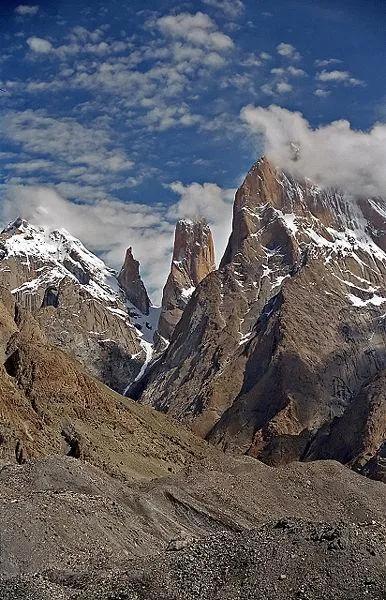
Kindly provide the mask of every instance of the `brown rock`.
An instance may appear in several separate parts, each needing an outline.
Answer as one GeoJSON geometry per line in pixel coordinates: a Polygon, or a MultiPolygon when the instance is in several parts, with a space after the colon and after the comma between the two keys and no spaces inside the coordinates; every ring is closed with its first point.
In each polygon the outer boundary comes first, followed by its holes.
{"type": "Polygon", "coordinates": [[[138,373],[145,359],[145,354],[141,346],[139,335],[125,305],[124,300],[116,290],[118,284],[114,272],[108,269],[104,263],[85,248],[80,242],[64,231],[48,232],[19,218],[3,231],[0,237],[0,245],[3,249],[0,259],[0,284],[12,291],[18,303],[33,314],[51,343],[68,352],[85,366],[90,372],[116,391],[122,392],[138,373]]]}
{"type": "MultiPolygon", "coordinates": [[[[338,190],[323,190],[306,181],[299,181],[273,167],[265,158],[254,165],[236,195],[231,236],[219,270],[212,273],[201,282],[177,325],[170,346],[148,372],[146,386],[139,394],[141,400],[190,425],[194,431],[226,450],[247,453],[274,465],[308,457],[310,445],[317,433],[347,412],[345,422],[351,430],[345,437],[348,446],[343,453],[334,442],[329,456],[353,465],[365,453],[368,461],[382,443],[382,427],[376,427],[364,409],[362,423],[355,425],[348,412],[368,380],[386,368],[384,315],[386,298],[386,255],[382,248],[382,201],[362,200],[357,202],[338,190]],[[361,442],[354,441],[357,431],[361,442]]],[[[372,411],[376,422],[382,413],[372,411]]]]}
{"type": "Polygon", "coordinates": [[[170,273],[163,291],[162,306],[158,330],[159,334],[164,338],[169,340],[186,306],[196,287],[209,273],[215,269],[215,257],[213,240],[209,225],[203,220],[192,221],[188,220],[179,220],[176,225],[173,255],[170,273]]]}
{"type": "Polygon", "coordinates": [[[6,360],[0,366],[0,464],[12,462],[24,463],[29,459],[57,454],[81,458],[115,476],[131,479],[151,479],[157,476],[167,475],[171,468],[175,472],[187,465],[193,460],[212,455],[211,451],[204,442],[157,413],[117,394],[89,375],[78,362],[61,350],[50,344],[31,313],[17,308],[7,292],[0,288],[0,323],[9,324],[2,331],[2,355],[6,360]],[[13,327],[9,325],[13,315],[17,315],[13,327]]]}
{"type": "Polygon", "coordinates": [[[145,315],[149,314],[150,301],[145,287],[140,275],[139,269],[140,265],[138,261],[134,259],[131,246],[127,251],[124,263],[118,277],[118,281],[124,292],[127,299],[139,310],[145,315]]]}

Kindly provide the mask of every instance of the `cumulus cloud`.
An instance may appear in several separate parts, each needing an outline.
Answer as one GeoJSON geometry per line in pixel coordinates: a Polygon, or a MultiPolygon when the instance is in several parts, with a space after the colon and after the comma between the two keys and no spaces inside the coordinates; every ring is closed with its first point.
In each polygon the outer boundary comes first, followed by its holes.
{"type": "Polygon", "coordinates": [[[27,39],[27,43],[30,49],[34,52],[38,54],[48,54],[52,52],[54,48],[50,41],[45,39],[33,36],[27,39]]]}
{"type": "Polygon", "coordinates": [[[300,60],[301,56],[294,46],[288,43],[281,42],[276,48],[278,53],[278,54],[282,56],[291,60],[300,60]]]}
{"type": "Polygon", "coordinates": [[[300,177],[307,177],[319,185],[326,187],[336,187],[341,188],[356,196],[386,196],[386,124],[377,123],[368,131],[360,131],[353,129],[347,120],[338,120],[314,129],[300,112],[293,112],[275,105],[265,108],[248,105],[242,109],[241,116],[252,132],[258,135],[263,142],[264,152],[276,165],[300,177]]]}
{"type": "Polygon", "coordinates": [[[331,71],[323,70],[316,75],[316,79],[322,82],[326,82],[343,83],[346,85],[356,86],[360,86],[364,85],[364,82],[358,79],[353,77],[348,71],[336,70],[331,71]]]}
{"type": "Polygon", "coordinates": [[[191,113],[187,105],[185,104],[175,106],[169,105],[169,106],[158,104],[143,117],[143,122],[147,125],[150,130],[159,131],[163,131],[177,126],[184,127],[190,127],[201,122],[202,118],[198,115],[191,113]]]}
{"type": "Polygon", "coordinates": [[[184,185],[178,182],[170,185],[170,189],[179,197],[177,202],[171,206],[160,204],[151,205],[103,198],[97,201],[85,204],[72,202],[56,189],[38,185],[9,185],[5,190],[5,197],[0,206],[0,216],[3,224],[15,219],[19,215],[35,224],[47,227],[51,229],[64,228],[77,237],[90,249],[103,258],[107,264],[117,269],[122,265],[127,246],[132,246],[135,255],[141,264],[141,272],[152,297],[156,304],[160,302],[163,287],[170,267],[175,223],[178,218],[205,217],[212,227],[218,255],[220,259],[230,231],[232,204],[234,190],[224,190],[212,183],[184,185]]]}
{"type": "Polygon", "coordinates": [[[131,43],[126,40],[107,40],[103,39],[105,33],[102,29],[98,28],[92,31],[80,26],[72,28],[72,29],[65,39],[65,43],[55,46],[48,40],[40,37],[31,37],[27,39],[27,44],[33,52],[40,54],[49,54],[62,60],[66,60],[79,54],[84,54],[95,55],[99,57],[125,52],[131,47],[131,43]]]}
{"type": "Polygon", "coordinates": [[[293,90],[293,86],[287,82],[283,81],[282,82],[278,82],[276,86],[276,89],[279,94],[283,94],[291,92],[293,90]]]}
{"type": "Polygon", "coordinates": [[[19,15],[24,16],[33,16],[37,14],[39,10],[39,6],[37,5],[19,5],[15,8],[15,12],[19,15]]]}
{"type": "Polygon", "coordinates": [[[245,6],[241,0],[203,0],[203,3],[213,8],[220,10],[224,14],[230,18],[236,18],[240,16],[243,12],[245,10],[245,6]]]}
{"type": "Polygon", "coordinates": [[[220,51],[231,49],[234,45],[232,39],[225,34],[219,31],[217,26],[213,20],[207,15],[201,12],[197,12],[196,14],[182,13],[175,15],[169,15],[158,18],[154,24],[162,33],[176,39],[182,39],[194,45],[210,48],[220,51]]]}
{"type": "Polygon", "coordinates": [[[161,289],[165,281],[169,267],[173,240],[173,224],[164,218],[164,210],[137,203],[127,203],[111,200],[102,200],[94,205],[74,204],[53,189],[39,186],[13,186],[8,189],[5,200],[1,206],[3,223],[12,220],[19,214],[33,223],[51,228],[64,228],[77,237],[91,250],[97,253],[111,266],[119,269],[123,262],[126,248],[131,245],[136,256],[140,261],[144,277],[155,300],[159,302],[161,289]]]}

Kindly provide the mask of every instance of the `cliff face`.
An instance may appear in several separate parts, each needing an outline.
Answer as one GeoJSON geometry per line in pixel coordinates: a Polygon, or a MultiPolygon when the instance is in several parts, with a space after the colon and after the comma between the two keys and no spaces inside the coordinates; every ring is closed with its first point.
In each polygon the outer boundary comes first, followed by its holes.
{"type": "Polygon", "coordinates": [[[194,221],[186,220],[179,220],[176,225],[171,270],[163,291],[162,306],[158,329],[159,334],[165,339],[169,340],[189,300],[198,284],[215,268],[215,257],[213,240],[209,225],[203,220],[194,221]]]}
{"type": "MultiPolygon", "coordinates": [[[[384,201],[380,199],[354,200],[338,190],[322,190],[308,181],[298,181],[273,167],[265,158],[252,167],[235,198],[232,233],[219,270],[211,273],[198,286],[175,329],[170,345],[161,358],[149,371],[138,395],[141,402],[148,403],[191,425],[194,431],[225,449],[247,453],[273,464],[311,457],[312,442],[327,425],[345,415],[367,382],[386,366],[386,332],[384,317],[386,298],[385,279],[386,271],[384,201]]],[[[353,463],[365,454],[369,459],[383,434],[378,432],[376,438],[363,434],[363,446],[359,452],[349,441],[350,451],[335,453],[330,457],[353,463]]]]}
{"type": "Polygon", "coordinates": [[[150,301],[146,289],[140,276],[139,269],[140,265],[138,261],[134,259],[131,246],[127,251],[124,263],[118,277],[118,281],[125,294],[126,298],[144,315],[149,315],[150,305],[150,301]]]}
{"type": "Polygon", "coordinates": [[[90,372],[115,390],[122,392],[138,373],[146,358],[143,337],[135,318],[131,317],[123,295],[119,288],[115,272],[107,267],[101,260],[86,249],[79,241],[64,230],[50,232],[19,219],[4,230],[0,236],[0,284],[11,291],[20,305],[31,312],[51,343],[68,352],[83,363],[90,372]]]}

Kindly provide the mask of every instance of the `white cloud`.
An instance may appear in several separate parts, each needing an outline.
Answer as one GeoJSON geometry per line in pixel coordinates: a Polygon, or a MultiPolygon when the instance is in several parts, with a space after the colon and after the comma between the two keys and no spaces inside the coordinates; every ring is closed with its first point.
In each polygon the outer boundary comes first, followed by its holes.
{"type": "Polygon", "coordinates": [[[168,214],[169,218],[176,220],[180,218],[205,218],[211,226],[215,242],[217,259],[220,260],[224,252],[230,233],[231,227],[232,211],[235,189],[223,189],[213,183],[192,183],[188,185],[184,185],[180,182],[174,182],[170,186],[173,192],[180,196],[179,201],[169,209],[168,214]]]}
{"type": "Polygon", "coordinates": [[[330,58],[328,59],[318,59],[314,61],[315,66],[319,68],[321,68],[335,64],[339,64],[343,62],[339,59],[334,58],[330,58]]]}
{"type": "MultiPolygon", "coordinates": [[[[37,184],[43,181],[68,197],[85,201],[94,201],[114,195],[117,189],[132,187],[133,161],[129,158],[117,139],[119,134],[112,136],[111,131],[102,118],[85,125],[72,118],[53,118],[42,110],[27,110],[22,112],[12,111],[3,114],[0,123],[0,135],[19,150],[19,156],[3,167],[8,173],[7,182],[37,184]]],[[[136,179],[140,178],[145,171],[144,166],[135,170],[136,179]]]]}
{"type": "Polygon", "coordinates": [[[198,115],[190,113],[187,105],[172,106],[172,105],[167,106],[159,104],[144,115],[143,122],[148,126],[149,130],[162,131],[178,126],[185,127],[190,127],[201,122],[202,118],[198,115]]]}
{"type": "Polygon", "coordinates": [[[307,75],[305,71],[302,69],[294,67],[291,64],[287,69],[287,73],[292,76],[295,77],[303,77],[307,75]]]}
{"type": "Polygon", "coordinates": [[[301,57],[300,53],[298,52],[294,46],[288,43],[286,43],[282,42],[276,47],[278,54],[291,60],[299,60],[301,57]]]}
{"type": "Polygon", "coordinates": [[[364,82],[351,76],[351,74],[347,71],[337,70],[329,71],[323,70],[315,76],[318,81],[326,82],[343,83],[346,85],[356,86],[360,86],[364,85],[364,82]]]}
{"type": "Polygon", "coordinates": [[[240,0],[203,0],[203,3],[220,11],[227,16],[233,19],[238,17],[242,14],[245,9],[244,3],[240,0]]]}
{"type": "Polygon", "coordinates": [[[224,250],[230,230],[233,194],[235,190],[223,190],[214,184],[206,183],[201,185],[196,183],[185,186],[180,183],[173,183],[170,187],[180,198],[172,207],[159,204],[152,205],[130,202],[122,202],[115,199],[104,199],[88,204],[73,203],[56,189],[40,186],[11,185],[6,189],[5,198],[1,205],[0,217],[3,223],[9,222],[19,215],[38,225],[45,226],[51,229],[63,227],[80,239],[90,249],[102,257],[110,266],[119,269],[122,264],[127,247],[132,245],[135,256],[141,261],[141,273],[155,302],[160,302],[162,291],[170,266],[175,221],[179,218],[205,217],[212,227],[219,259],[224,250]]]}
{"type": "Polygon", "coordinates": [[[276,85],[276,89],[279,94],[283,94],[291,92],[293,90],[293,86],[287,82],[283,81],[282,82],[278,82],[276,85]]]}
{"type": "Polygon", "coordinates": [[[291,65],[286,68],[280,67],[272,68],[270,72],[270,73],[275,75],[282,76],[287,75],[295,77],[303,77],[307,75],[305,71],[302,69],[294,67],[291,65]]]}
{"type": "Polygon", "coordinates": [[[377,123],[367,132],[352,129],[350,123],[343,119],[313,129],[300,112],[293,112],[275,105],[265,108],[249,105],[242,109],[241,116],[252,132],[258,135],[259,140],[263,139],[265,154],[278,166],[301,177],[307,177],[321,186],[339,187],[356,196],[372,195],[377,196],[385,196],[386,186],[386,125],[377,123]]]}
{"type": "Polygon", "coordinates": [[[48,54],[53,52],[54,48],[50,41],[45,39],[33,36],[27,39],[27,43],[31,50],[36,53],[41,54],[48,54]]]}
{"type": "Polygon", "coordinates": [[[104,40],[105,32],[100,29],[90,31],[83,27],[77,26],[72,29],[65,39],[65,43],[55,47],[49,40],[37,37],[31,37],[27,39],[27,43],[31,50],[37,53],[44,54],[50,54],[62,60],[66,60],[79,54],[87,54],[99,56],[112,55],[128,51],[131,47],[131,43],[127,40],[104,40]]]}
{"type": "Polygon", "coordinates": [[[23,16],[33,16],[37,14],[39,10],[39,6],[37,5],[20,5],[15,8],[15,12],[20,15],[23,16]]]}
{"type": "Polygon", "coordinates": [[[332,91],[321,88],[317,88],[314,92],[314,95],[318,97],[327,97],[332,93],[330,92],[332,91]]]}
{"type": "Polygon", "coordinates": [[[89,126],[80,124],[77,120],[70,117],[60,118],[53,118],[41,110],[27,110],[22,112],[10,111],[4,115],[0,124],[0,130],[3,136],[15,143],[20,144],[23,150],[33,155],[49,155],[53,160],[63,161],[69,165],[82,165],[104,172],[116,172],[129,170],[133,167],[133,163],[120,148],[113,147],[109,133],[99,122],[89,126]]]}
{"type": "Polygon", "coordinates": [[[173,38],[185,40],[194,46],[200,46],[208,48],[212,48],[218,51],[230,50],[234,45],[231,38],[218,30],[217,26],[209,16],[201,12],[197,12],[196,14],[182,13],[175,15],[170,15],[161,17],[152,24],[164,34],[173,38]]]}

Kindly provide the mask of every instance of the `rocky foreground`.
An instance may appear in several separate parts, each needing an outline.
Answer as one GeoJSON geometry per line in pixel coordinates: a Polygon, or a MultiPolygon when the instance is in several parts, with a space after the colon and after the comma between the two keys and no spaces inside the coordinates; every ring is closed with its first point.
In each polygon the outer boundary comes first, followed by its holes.
{"type": "Polygon", "coordinates": [[[380,600],[384,598],[386,575],[386,489],[384,484],[366,479],[333,462],[297,463],[277,470],[250,458],[209,459],[172,476],[145,483],[126,484],[110,477],[94,467],[72,458],[51,458],[22,465],[4,467],[0,473],[0,521],[2,525],[2,549],[0,559],[0,597],[6,600],[21,599],[134,600],[169,599],[283,599],[380,600]]]}

